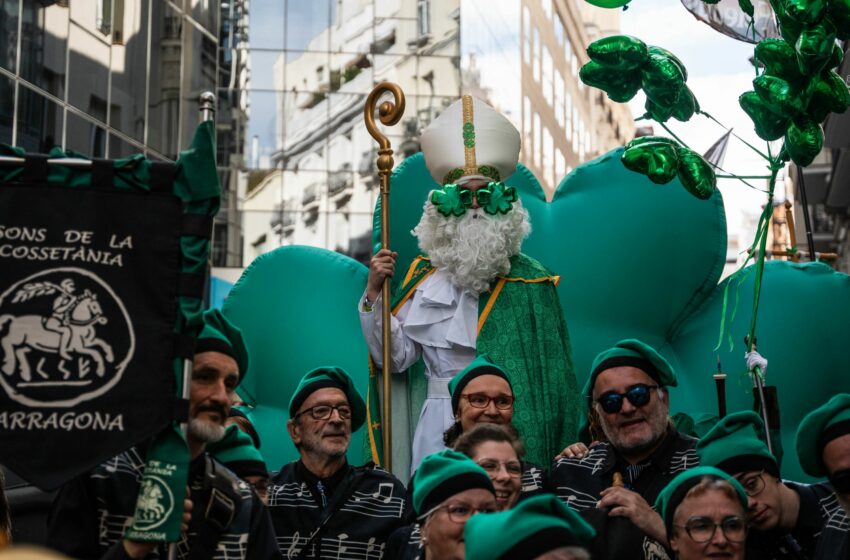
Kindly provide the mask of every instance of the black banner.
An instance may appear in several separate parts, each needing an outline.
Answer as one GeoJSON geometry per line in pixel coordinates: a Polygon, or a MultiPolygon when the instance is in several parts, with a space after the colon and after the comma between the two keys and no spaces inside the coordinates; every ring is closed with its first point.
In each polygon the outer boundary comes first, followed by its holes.
{"type": "Polygon", "coordinates": [[[0,462],[42,489],[51,489],[161,430],[172,418],[175,397],[174,356],[180,262],[181,201],[170,193],[145,193],[126,190],[76,188],[15,183],[0,185],[0,462]]]}

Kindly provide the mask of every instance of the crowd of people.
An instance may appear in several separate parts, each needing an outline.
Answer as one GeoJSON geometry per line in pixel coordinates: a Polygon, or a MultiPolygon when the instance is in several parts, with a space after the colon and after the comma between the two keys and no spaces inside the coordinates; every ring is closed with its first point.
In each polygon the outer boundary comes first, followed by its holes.
{"type": "MultiPolygon", "coordinates": [[[[262,457],[262,441],[235,395],[248,370],[249,357],[240,330],[218,311],[208,311],[197,346],[191,381],[187,438],[191,459],[178,558],[217,558],[497,560],[520,559],[850,559],[850,395],[839,394],[804,418],[797,433],[797,454],[806,474],[829,481],[810,485],[783,479],[760,416],[748,410],[727,415],[699,439],[678,431],[670,416],[671,392],[681,378],[657,349],[637,339],[622,340],[597,355],[581,392],[577,388],[566,321],[555,288],[560,278],[519,250],[531,225],[515,191],[501,182],[516,169],[520,137],[509,121],[480,101],[467,96],[445,110],[421,135],[426,165],[441,188],[430,192],[421,221],[414,231],[424,255],[412,262],[392,302],[381,302],[381,285],[395,274],[396,254],[383,249],[372,258],[366,289],[357,305],[366,344],[376,369],[382,361],[381,306],[391,305],[391,371],[400,377],[422,360],[428,389],[416,405],[421,407],[410,451],[410,472],[393,474],[372,463],[352,465],[347,458],[353,432],[377,429],[367,421],[367,403],[346,370],[330,365],[305,373],[290,399],[285,427],[299,458],[270,473],[262,457]]],[[[73,558],[167,558],[166,545],[130,540],[124,532],[132,523],[148,447],[141,443],[65,485],[56,497],[48,524],[48,546],[73,558]]]]}

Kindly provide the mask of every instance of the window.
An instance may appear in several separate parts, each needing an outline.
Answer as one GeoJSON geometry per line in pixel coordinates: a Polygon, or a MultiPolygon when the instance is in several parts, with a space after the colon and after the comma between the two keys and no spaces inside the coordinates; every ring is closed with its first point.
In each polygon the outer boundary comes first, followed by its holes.
{"type": "Polygon", "coordinates": [[[543,160],[542,164],[543,170],[543,177],[545,181],[550,187],[554,188],[554,145],[552,136],[548,128],[543,129],[543,160]]]}
{"type": "Polygon", "coordinates": [[[524,96],[523,103],[523,146],[527,155],[532,146],[531,138],[532,136],[532,124],[531,103],[529,97],[524,96]]]}
{"type": "Polygon", "coordinates": [[[544,97],[549,106],[553,106],[553,60],[548,47],[544,46],[542,52],[543,79],[542,84],[544,97]]]}
{"type": "Polygon", "coordinates": [[[421,37],[430,33],[430,0],[417,0],[418,33],[421,37]]]}
{"type": "Polygon", "coordinates": [[[531,63],[533,67],[533,76],[535,81],[540,82],[540,41],[539,30],[535,27],[533,34],[533,46],[532,59],[531,63]]]}
{"type": "Polygon", "coordinates": [[[524,48],[523,58],[526,65],[530,65],[532,58],[532,48],[530,26],[530,15],[527,5],[523,9],[523,26],[524,48]]]}
{"type": "Polygon", "coordinates": [[[555,70],[555,96],[554,103],[556,120],[563,129],[565,125],[564,120],[564,102],[565,86],[562,74],[559,70],[555,70]]]}
{"type": "Polygon", "coordinates": [[[111,32],[112,14],[112,0],[97,0],[96,5],[96,27],[102,34],[107,35],[111,32]]]}
{"type": "Polygon", "coordinates": [[[542,0],[542,4],[543,10],[547,17],[547,19],[551,19],[552,17],[552,0],[542,0]]]}
{"type": "MultiPolygon", "coordinates": [[[[555,171],[555,180],[559,182],[565,176],[566,172],[566,159],[564,153],[560,150],[556,150],[555,153],[556,160],[555,171]]],[[[554,188],[558,185],[553,185],[554,188]]]]}
{"type": "Polygon", "coordinates": [[[539,114],[535,112],[534,117],[534,125],[533,129],[534,139],[534,162],[535,166],[539,167],[541,163],[541,150],[542,146],[541,137],[541,125],[540,118],[539,114]]]}

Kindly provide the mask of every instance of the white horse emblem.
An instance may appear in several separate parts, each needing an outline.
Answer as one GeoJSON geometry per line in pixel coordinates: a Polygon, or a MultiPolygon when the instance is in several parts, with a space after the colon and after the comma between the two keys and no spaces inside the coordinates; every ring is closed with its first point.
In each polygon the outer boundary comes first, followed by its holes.
{"type": "Polygon", "coordinates": [[[108,390],[117,382],[134,352],[135,338],[131,321],[125,307],[110,286],[90,271],[76,268],[58,268],[37,273],[14,284],[0,295],[0,383],[12,399],[30,406],[73,406],[79,402],[96,397],[108,390]]]}
{"type": "MultiPolygon", "coordinates": [[[[105,374],[105,362],[114,362],[112,346],[96,336],[95,325],[107,323],[96,295],[86,290],[79,296],[72,296],[73,303],[69,308],[63,325],[56,325],[68,333],[67,342],[63,340],[63,334],[56,327],[50,328],[51,321],[55,322],[55,317],[45,317],[37,315],[0,315],[0,330],[9,324],[9,332],[0,341],[4,356],[2,371],[7,375],[12,375],[20,366],[20,378],[25,381],[31,381],[32,375],[25,355],[32,349],[60,354],[63,362],[71,352],[91,358],[96,363],[96,374],[101,377],[105,374]]],[[[69,296],[61,287],[49,282],[26,285],[17,292],[13,301],[19,301],[40,295],[49,295],[58,291],[69,296]]],[[[64,379],[70,378],[70,372],[60,366],[64,379]]],[[[38,369],[38,374],[46,380],[49,376],[38,369]]],[[[79,374],[81,378],[87,374],[86,369],[80,369],[79,374]]]]}

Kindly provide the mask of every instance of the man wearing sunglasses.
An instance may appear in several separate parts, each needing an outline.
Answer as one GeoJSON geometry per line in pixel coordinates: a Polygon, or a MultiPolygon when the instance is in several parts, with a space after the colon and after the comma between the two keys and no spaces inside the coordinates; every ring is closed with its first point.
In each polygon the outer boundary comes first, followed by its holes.
{"type": "Polygon", "coordinates": [[[412,515],[405,488],[392,474],[373,466],[353,467],[347,463],[346,456],[352,433],[362,426],[366,418],[366,406],[348,374],[339,367],[321,367],[305,374],[290,400],[287,430],[300,455],[299,460],[291,462],[272,475],[268,490],[268,504],[280,551],[284,557],[301,559],[334,558],[369,557],[380,558],[386,541],[394,530],[408,523],[412,515]]]}
{"type": "Polygon", "coordinates": [[[699,464],[694,448],[696,440],[676,431],[669,418],[669,387],[677,386],[677,378],[669,363],[655,349],[637,339],[627,339],[600,353],[594,361],[583,392],[593,440],[605,440],[592,446],[584,457],[562,457],[555,463],[550,479],[556,493],[566,504],[585,515],[608,541],[633,540],[635,529],[643,534],[645,550],[666,542],[666,533],[662,517],[651,508],[661,490],[680,472],[699,464]],[[612,523],[609,519],[621,516],[629,520],[630,524],[612,523]]]}
{"type": "Polygon", "coordinates": [[[751,529],[747,542],[747,558],[756,560],[807,559],[827,556],[820,538],[829,524],[837,528],[850,526],[850,522],[833,496],[833,489],[828,483],[804,484],[781,480],[777,462],[764,441],[764,425],[759,415],[751,411],[743,411],[725,416],[698,441],[697,450],[701,464],[715,467],[735,477],[741,484],[747,495],[751,529]]]}
{"type": "MultiPolygon", "coordinates": [[[[516,171],[521,137],[510,121],[480,100],[466,96],[446,109],[422,132],[421,141],[426,168],[438,186],[428,194],[420,221],[413,231],[423,255],[413,261],[392,301],[392,372],[406,372],[422,360],[428,387],[424,388],[409,384],[411,408],[408,415],[393,417],[395,434],[409,431],[400,421],[406,420],[415,425],[410,464],[412,473],[424,456],[444,449],[443,434],[454,422],[447,382],[484,352],[504,367],[514,386],[534,388],[517,392],[515,426],[526,438],[529,460],[547,465],[564,442],[575,438],[576,418],[570,411],[578,409],[578,396],[567,329],[556,288],[559,277],[520,251],[531,226],[516,189],[505,182],[516,171]]],[[[395,275],[396,254],[382,249],[371,260],[367,287],[359,305],[362,330],[376,367],[382,366],[381,288],[384,280],[395,275]]],[[[408,457],[394,457],[395,467],[406,468],[408,457]]],[[[400,376],[394,383],[405,383],[406,377],[400,376]]],[[[380,442],[380,433],[369,436],[380,442]]]]}
{"type": "MultiPolygon", "coordinates": [[[[804,471],[811,476],[820,478],[827,477],[833,487],[835,495],[845,514],[850,515],[850,394],[838,394],[823,405],[806,416],[801,423],[796,434],[796,446],[799,461],[804,471]]],[[[846,517],[837,512],[829,521],[821,537],[821,546],[822,554],[816,558],[842,560],[850,559],[850,527],[846,517]]]]}

